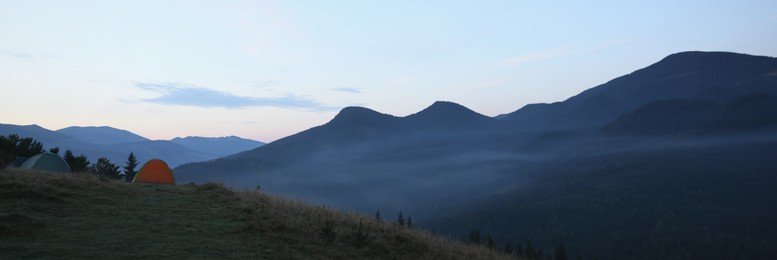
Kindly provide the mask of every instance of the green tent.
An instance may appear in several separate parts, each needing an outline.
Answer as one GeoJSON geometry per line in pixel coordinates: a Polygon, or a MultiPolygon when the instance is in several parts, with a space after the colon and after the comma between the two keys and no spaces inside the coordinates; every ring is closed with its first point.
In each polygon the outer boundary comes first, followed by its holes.
{"type": "Polygon", "coordinates": [[[50,153],[41,153],[30,158],[25,161],[19,168],[24,169],[29,169],[63,173],[71,171],[67,163],[60,157],[56,154],[50,153]]]}

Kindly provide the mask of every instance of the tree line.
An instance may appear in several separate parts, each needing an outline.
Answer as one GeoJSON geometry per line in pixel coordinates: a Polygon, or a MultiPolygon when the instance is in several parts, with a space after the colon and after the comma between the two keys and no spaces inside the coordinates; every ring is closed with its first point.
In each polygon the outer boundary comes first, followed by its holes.
{"type": "MultiPolygon", "coordinates": [[[[492,235],[481,234],[480,229],[471,229],[465,241],[472,244],[484,246],[493,250],[500,250],[509,255],[514,255],[518,257],[533,260],[568,260],[566,249],[563,242],[559,243],[553,251],[546,252],[541,249],[535,248],[530,239],[527,243],[525,247],[521,244],[517,244],[515,248],[509,241],[501,245],[495,241],[492,235]]],[[[582,259],[582,255],[578,255],[575,259],[582,259]]],[[[593,259],[597,259],[595,256],[593,259]]]]}
{"type": "MultiPolygon", "coordinates": [[[[501,245],[495,241],[492,235],[481,235],[480,229],[472,229],[464,240],[464,241],[475,245],[487,247],[492,250],[501,251],[506,254],[515,256],[520,258],[532,260],[567,260],[572,259],[567,257],[566,249],[562,241],[554,250],[546,254],[542,249],[535,248],[530,240],[527,243],[525,247],[519,243],[515,248],[509,241],[501,245]]],[[[402,227],[413,228],[413,223],[411,215],[405,218],[403,212],[399,211],[395,224],[402,227]]],[[[378,210],[375,214],[374,219],[379,222],[383,221],[380,211],[378,210]]],[[[583,259],[581,254],[574,259],[583,259]]],[[[432,229],[432,234],[436,235],[436,231],[432,229]]],[[[595,260],[598,258],[594,257],[593,259],[595,260]]]]}
{"type": "MultiPolygon", "coordinates": [[[[82,153],[77,156],[68,148],[62,156],[63,160],[67,163],[71,171],[75,173],[85,172],[112,179],[118,180],[122,179],[128,182],[132,181],[137,173],[136,169],[138,165],[137,159],[133,152],[130,152],[124,165],[121,167],[113,163],[106,157],[100,157],[94,164],[82,153]]],[[[15,134],[7,135],[0,135],[0,169],[4,168],[13,163],[17,157],[25,158],[29,158],[41,153],[46,152],[42,143],[30,137],[21,137],[15,134]]],[[[47,152],[59,155],[60,147],[52,147],[47,152]]]]}

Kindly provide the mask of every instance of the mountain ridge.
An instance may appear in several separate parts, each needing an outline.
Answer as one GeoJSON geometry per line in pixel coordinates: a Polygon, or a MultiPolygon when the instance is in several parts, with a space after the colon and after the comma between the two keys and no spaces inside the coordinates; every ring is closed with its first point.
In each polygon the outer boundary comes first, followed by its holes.
{"type": "MultiPolygon", "coordinates": [[[[769,196],[763,197],[772,178],[763,174],[777,168],[777,163],[763,155],[777,150],[777,136],[769,124],[754,124],[752,130],[693,136],[620,136],[601,131],[603,127],[652,102],[681,99],[717,103],[735,99],[726,113],[713,114],[709,122],[725,122],[721,125],[703,125],[704,131],[716,132],[727,125],[726,115],[754,114],[761,105],[749,107],[742,104],[771,104],[769,98],[756,103],[747,96],[759,93],[772,96],[777,89],[777,58],[728,53],[689,52],[668,56],[660,61],[587,90],[560,102],[528,105],[498,119],[488,118],[452,103],[438,103],[407,117],[386,116],[366,108],[347,108],[331,121],[252,150],[207,162],[186,164],[175,168],[179,180],[197,182],[214,181],[237,187],[249,188],[259,185],[268,192],[308,202],[362,213],[410,211],[421,225],[460,237],[475,229],[493,232],[497,240],[522,241],[529,239],[546,248],[560,240],[576,251],[592,250],[601,259],[625,258],[676,259],[687,247],[694,255],[711,256],[703,251],[724,253],[720,239],[708,244],[700,230],[708,230],[711,237],[727,237],[732,244],[750,251],[750,256],[764,256],[773,251],[759,245],[777,244],[777,236],[741,230],[756,230],[758,221],[748,221],[750,217],[767,218],[770,210],[753,210],[749,205],[771,205],[769,196]],[[720,222],[694,223],[690,220],[722,211],[739,220],[740,230],[722,227],[720,222]],[[731,203],[724,194],[742,194],[748,205],[731,203]],[[746,176],[728,188],[725,179],[746,176]],[[747,169],[747,174],[737,173],[738,169],[747,169]],[[675,203],[679,198],[690,204],[675,203]],[[755,186],[758,190],[742,191],[755,186]]],[[[672,109],[658,110],[656,121],[667,119],[677,113],[672,109]]]]}
{"type": "MultiPolygon", "coordinates": [[[[69,149],[76,154],[85,154],[93,163],[100,157],[107,157],[115,164],[122,166],[130,152],[134,152],[139,161],[143,162],[150,159],[157,158],[163,159],[172,167],[185,163],[213,159],[229,155],[244,150],[226,149],[220,148],[223,144],[218,143],[208,146],[191,148],[175,142],[166,140],[151,140],[126,130],[106,126],[100,127],[69,127],[54,131],[35,125],[26,125],[0,124],[0,135],[16,134],[22,137],[31,137],[43,143],[46,150],[58,146],[62,152],[69,149]],[[113,134],[119,135],[112,141],[108,141],[113,134]]],[[[253,148],[257,141],[242,139],[237,141],[243,146],[249,146],[253,148]]],[[[221,139],[228,141],[233,139],[221,139]]]]}
{"type": "Polygon", "coordinates": [[[536,131],[553,130],[596,131],[610,120],[622,114],[654,100],[667,99],[700,98],[722,100],[755,92],[777,94],[777,88],[769,87],[777,83],[777,76],[773,75],[777,68],[777,58],[724,52],[709,52],[692,51],[672,54],[653,64],[586,90],[563,101],[551,103],[530,104],[506,115],[501,119],[514,125],[536,131]],[[609,106],[599,107],[591,99],[608,100],[609,106]],[[575,122],[584,114],[588,114],[588,122],[575,122]]]}
{"type": "Polygon", "coordinates": [[[95,144],[107,145],[125,143],[149,141],[149,139],[133,133],[129,131],[115,128],[108,126],[72,126],[64,128],[55,131],[82,141],[95,144]]]}

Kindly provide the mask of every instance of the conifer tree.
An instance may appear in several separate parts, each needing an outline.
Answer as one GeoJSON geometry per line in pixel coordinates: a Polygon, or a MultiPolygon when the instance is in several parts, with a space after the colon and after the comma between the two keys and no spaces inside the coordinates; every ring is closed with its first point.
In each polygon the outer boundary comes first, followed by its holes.
{"type": "Polygon", "coordinates": [[[408,228],[413,228],[413,226],[412,217],[410,216],[408,216],[407,225],[408,228]]]}
{"type": "Polygon", "coordinates": [[[375,220],[379,222],[381,222],[382,221],[379,209],[377,212],[376,210],[375,220]]]}
{"type": "Polygon", "coordinates": [[[120,175],[119,167],[112,163],[111,163],[109,159],[105,157],[101,157],[95,164],[91,166],[89,171],[100,176],[103,176],[114,179],[118,179],[120,175]]]}
{"type": "Polygon", "coordinates": [[[405,226],[405,221],[403,215],[403,214],[400,210],[397,223],[401,226],[405,226]]]}
{"type": "Polygon", "coordinates": [[[0,153],[6,155],[12,160],[16,156],[25,157],[29,158],[42,152],[45,151],[42,144],[36,140],[32,138],[22,138],[15,134],[12,134],[7,136],[0,135],[0,153]]]}
{"type": "Polygon", "coordinates": [[[49,151],[50,153],[57,154],[58,156],[60,149],[59,147],[52,147],[54,148],[50,148],[49,151]]]}
{"type": "Polygon", "coordinates": [[[557,247],[555,251],[555,260],[567,260],[567,258],[564,245],[563,243],[560,243],[557,247]]]}
{"type": "Polygon", "coordinates": [[[87,171],[90,165],[90,163],[88,159],[85,155],[82,154],[78,156],[74,156],[71,150],[67,149],[69,150],[66,150],[64,155],[64,159],[71,169],[71,172],[83,172],[87,171]]]}
{"type": "Polygon", "coordinates": [[[474,229],[470,231],[469,238],[470,243],[477,245],[480,245],[482,240],[480,234],[479,229],[474,229]]]}
{"type": "Polygon", "coordinates": [[[503,249],[504,253],[505,253],[509,255],[511,255],[513,253],[513,249],[510,243],[509,242],[505,242],[503,249]]]}
{"type": "Polygon", "coordinates": [[[16,148],[15,155],[23,157],[31,157],[40,153],[44,152],[43,145],[35,139],[29,137],[25,138],[20,138],[16,135],[10,135],[13,137],[15,136],[16,142],[16,148]]]}
{"type": "Polygon", "coordinates": [[[16,144],[8,137],[4,135],[0,135],[0,168],[4,168],[5,166],[9,165],[14,161],[15,157],[15,152],[16,144]]]}
{"type": "Polygon", "coordinates": [[[126,164],[123,168],[124,178],[125,176],[125,181],[129,182],[133,182],[132,181],[137,173],[138,172],[134,169],[138,166],[138,162],[133,152],[131,152],[128,157],[127,161],[124,163],[126,164]]]}
{"type": "Polygon", "coordinates": [[[496,248],[496,244],[492,236],[489,234],[486,240],[486,246],[491,249],[495,249],[496,248]]]}
{"type": "Polygon", "coordinates": [[[529,259],[536,259],[538,256],[537,252],[536,252],[531,243],[531,241],[528,241],[525,251],[525,257],[529,259]]]}

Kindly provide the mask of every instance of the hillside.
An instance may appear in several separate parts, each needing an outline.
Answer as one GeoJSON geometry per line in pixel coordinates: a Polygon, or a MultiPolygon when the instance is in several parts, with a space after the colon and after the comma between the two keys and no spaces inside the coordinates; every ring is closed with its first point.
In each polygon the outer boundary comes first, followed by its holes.
{"type": "Polygon", "coordinates": [[[365,213],[377,210],[394,214],[400,211],[412,212],[416,216],[427,213],[429,209],[454,201],[472,199],[472,189],[478,184],[492,186],[500,184],[489,176],[498,175],[503,165],[490,166],[488,162],[501,159],[503,154],[493,152],[507,145],[500,140],[506,134],[499,121],[474,112],[463,106],[449,102],[436,102],[429,107],[415,114],[404,117],[397,117],[358,107],[345,108],[329,122],[252,150],[211,161],[187,164],[174,169],[180,181],[200,183],[214,181],[241,188],[261,185],[269,192],[314,203],[365,213]],[[436,192],[440,190],[453,191],[457,193],[436,192]]]}
{"type": "Polygon", "coordinates": [[[755,130],[774,130],[773,126],[777,126],[777,96],[759,93],[740,97],[722,102],[691,100],[662,100],[649,103],[631,112],[625,114],[602,128],[602,132],[609,134],[620,135],[698,135],[747,132],[755,130]]]}
{"type": "Polygon", "coordinates": [[[0,170],[0,258],[241,258],[264,259],[508,259],[509,257],[484,248],[452,242],[422,231],[400,227],[394,224],[375,221],[371,218],[308,205],[275,197],[259,192],[235,192],[217,184],[170,186],[139,185],[103,180],[89,175],[53,174],[41,172],[0,170]]]}
{"type": "Polygon", "coordinates": [[[309,202],[368,214],[377,210],[391,214],[401,211],[409,213],[421,224],[459,238],[475,227],[495,235],[499,241],[518,242],[532,240],[537,247],[548,248],[562,241],[574,252],[601,259],[643,258],[648,259],[726,258],[736,258],[737,250],[724,246],[728,243],[746,249],[755,258],[774,252],[776,236],[757,231],[758,222],[775,214],[761,208],[775,208],[770,199],[777,195],[760,192],[777,183],[770,175],[777,167],[766,154],[776,154],[774,97],[777,87],[777,58],[718,52],[686,52],[670,55],[660,61],[556,103],[530,105],[497,119],[484,117],[460,105],[441,101],[411,116],[395,117],[364,108],[345,108],[329,122],[253,150],[211,161],[183,165],[175,169],[178,179],[200,183],[214,181],[237,187],[261,186],[268,192],[309,202]],[[720,216],[727,221],[693,222],[710,216],[720,216]]]}
{"type": "Polygon", "coordinates": [[[739,135],[716,138],[668,138],[660,137],[620,138],[618,143],[609,139],[591,140],[578,144],[579,155],[569,158],[559,158],[547,164],[525,165],[522,174],[532,182],[468,204],[450,208],[448,213],[436,219],[422,220],[420,224],[444,233],[463,234],[476,227],[493,234],[500,240],[517,241],[530,239],[540,246],[565,241],[569,251],[600,259],[770,259],[777,253],[777,228],[772,221],[777,214],[777,188],[777,162],[773,159],[777,151],[777,135],[739,135]],[[610,151],[606,153],[594,152],[601,150],[610,151]]]}

